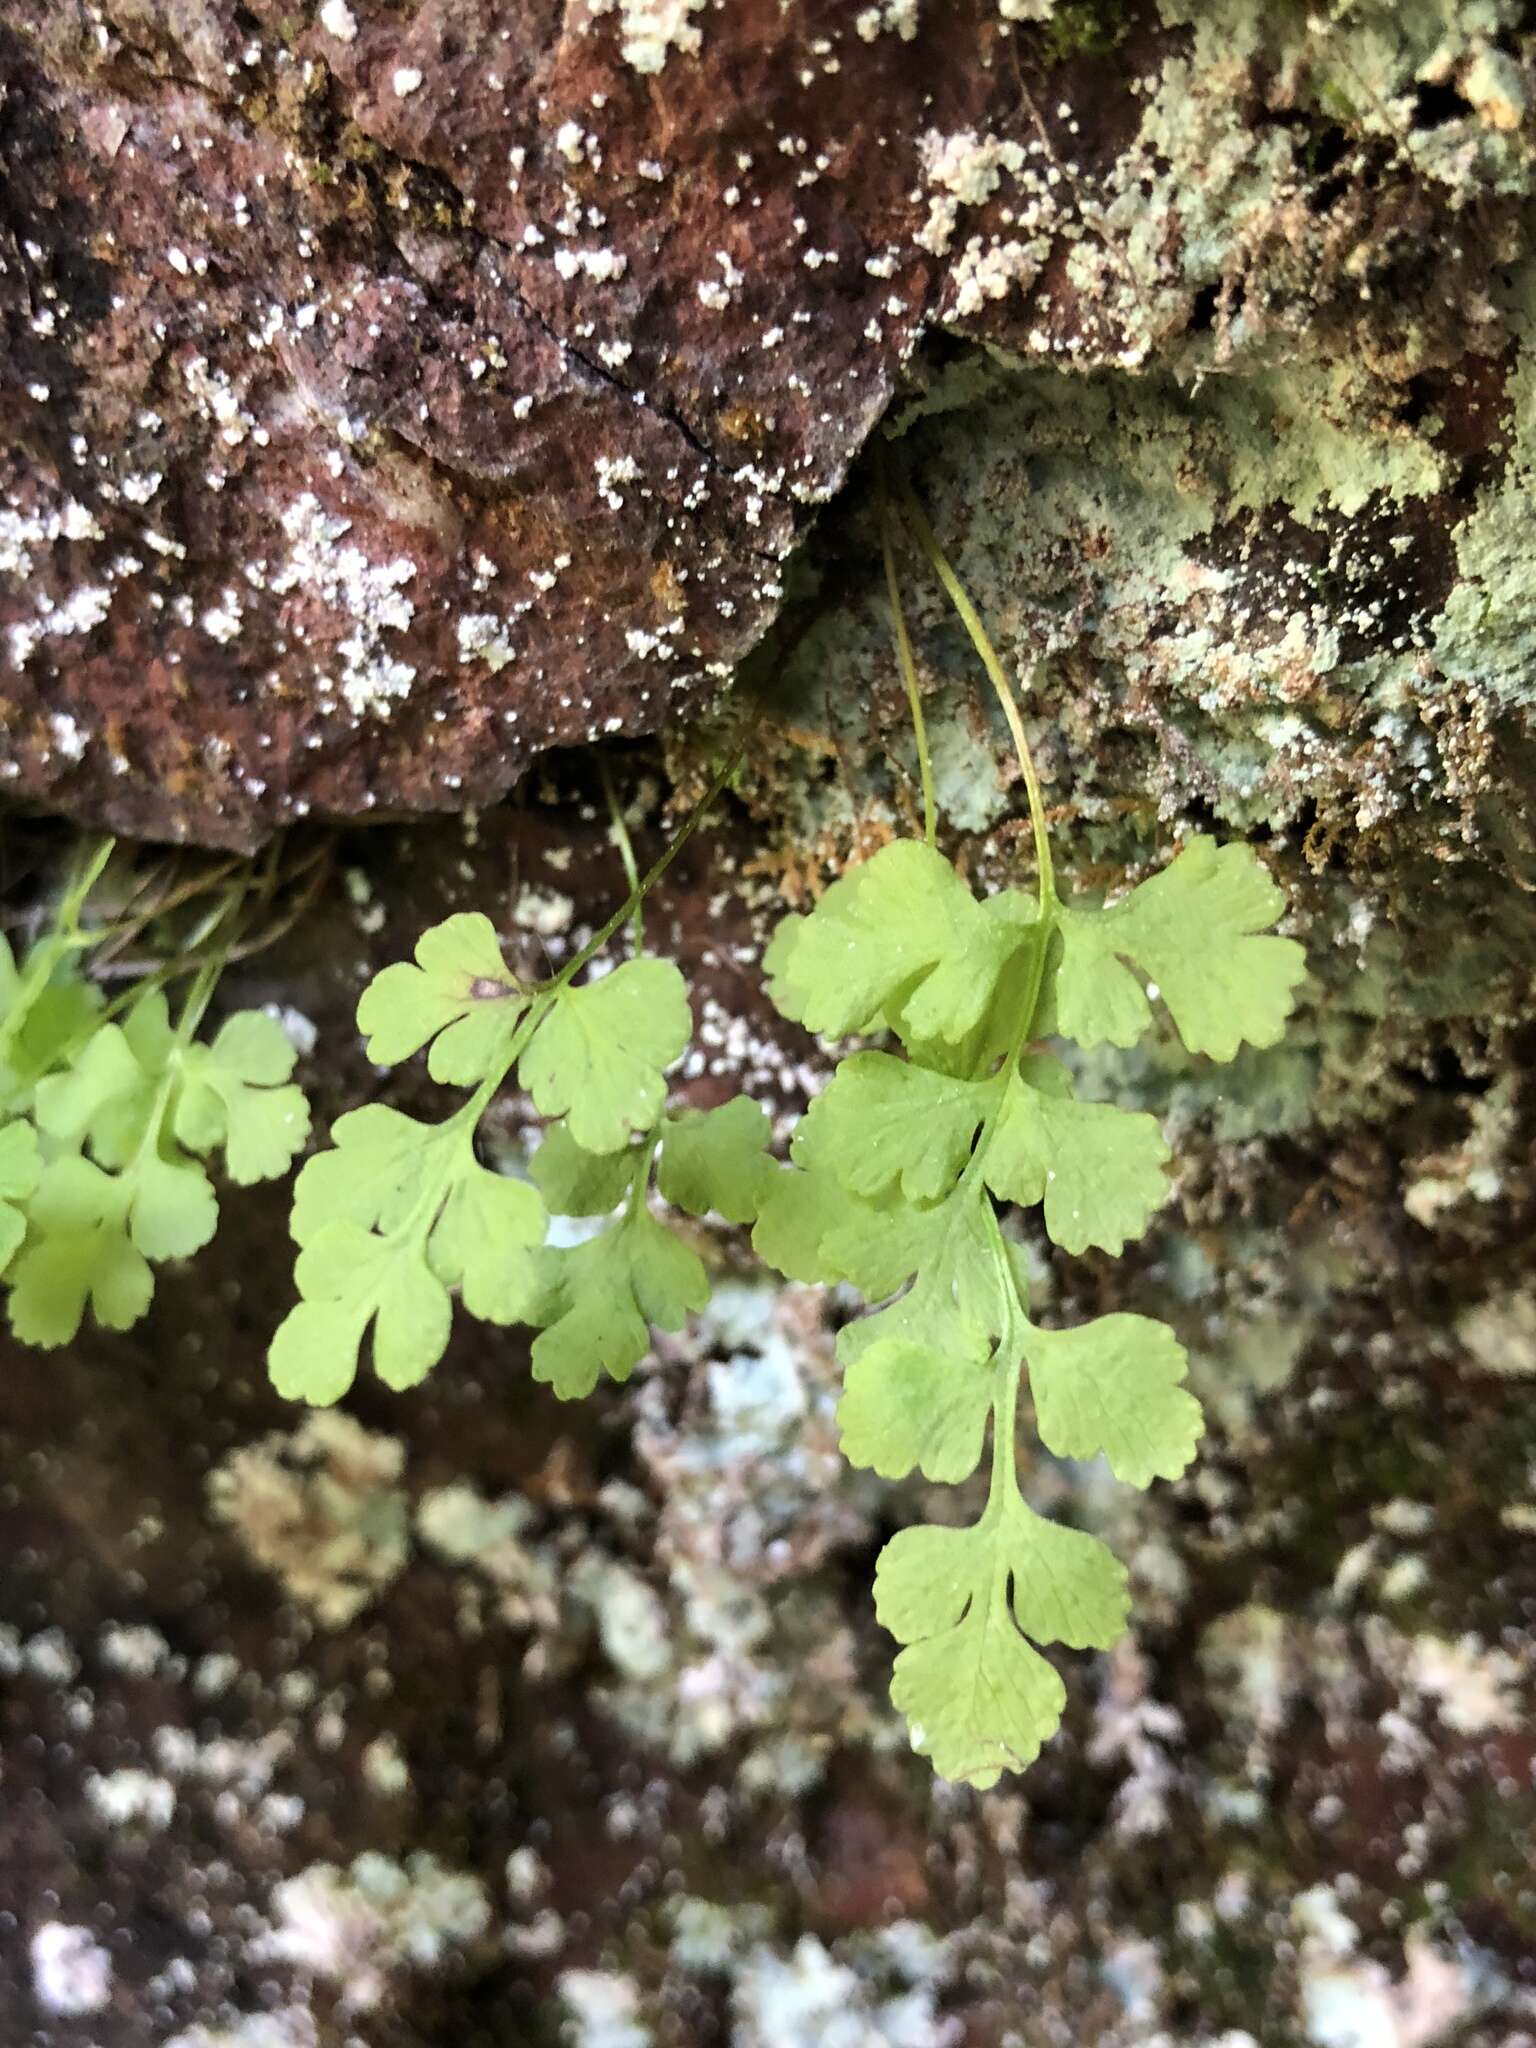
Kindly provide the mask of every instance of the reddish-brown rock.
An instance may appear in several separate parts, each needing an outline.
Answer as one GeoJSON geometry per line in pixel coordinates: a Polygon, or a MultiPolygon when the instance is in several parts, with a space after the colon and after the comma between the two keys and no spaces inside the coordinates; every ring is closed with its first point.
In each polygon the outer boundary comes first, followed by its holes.
{"type": "Polygon", "coordinates": [[[135,833],[249,846],[288,817],[455,806],[498,795],[539,748],[654,727],[704,701],[775,613],[783,559],[880,414],[935,285],[936,259],[913,240],[924,219],[921,136],[982,119],[1006,35],[987,7],[942,9],[911,36],[841,5],[599,8],[439,0],[405,14],[379,0],[306,6],[3,0],[0,235],[0,769],[14,794],[135,833]]]}

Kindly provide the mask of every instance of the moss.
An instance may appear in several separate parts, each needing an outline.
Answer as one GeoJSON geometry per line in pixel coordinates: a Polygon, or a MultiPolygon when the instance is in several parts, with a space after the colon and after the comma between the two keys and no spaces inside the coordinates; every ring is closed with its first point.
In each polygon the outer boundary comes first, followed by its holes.
{"type": "MultiPolygon", "coordinates": [[[[1404,1976],[1388,1910],[1462,1913],[1473,1940],[1525,1954],[1536,1936],[1524,1869],[1533,1818],[1518,1740],[1462,1743],[1375,1652],[1469,1629],[1525,1658],[1518,1514],[1531,1514],[1529,1389],[1472,1370],[1518,1347],[1522,1247],[1532,1211],[1524,1052],[1536,903],[1508,878],[1529,764],[1491,753],[1460,810],[1446,720],[1493,738],[1534,708],[1536,420],[1529,272],[1496,303],[1483,292],[1527,145],[1496,125],[1503,0],[1369,0],[1310,24],[1303,0],[1164,0],[1169,38],[1115,176],[1104,238],[1079,235],[1061,298],[1114,306],[1130,340],[1050,361],[971,348],[930,372],[899,420],[900,450],[1024,692],[1069,885],[1113,890],[1157,863],[1190,825],[1250,832],[1287,886],[1313,977],[1286,1043],[1213,1070],[1166,1040],[1082,1062],[1084,1092],[1157,1111],[1173,1139],[1178,1181],[1145,1251],[1120,1262],[1057,1260],[1039,1290],[1054,1314],[1167,1310],[1188,1342],[1212,1440],[1188,1481],[1133,1498],[1093,1472],[1030,1462],[1039,1504],[1114,1535],[1136,1578],[1141,1691],[1115,1723],[1120,1664],[1068,1658],[1075,1726],[1011,1799],[958,1805],[905,1756],[883,1701],[890,1651],[868,1610],[868,1558],[891,1493],[837,1466],[829,1384],[804,1425],[760,1442],[710,1405],[718,1360],[692,1336],[593,1421],[507,1398],[508,1340],[462,1354],[388,1425],[424,1434],[410,1485],[466,1483],[499,1500],[515,1474],[538,1471],[552,1504],[539,1562],[599,1613],[643,1577],[665,1600],[666,1665],[526,1659],[493,1577],[462,1642],[442,1625],[444,1565],[416,1547],[392,1573],[377,1618],[400,1635],[399,1726],[444,1829],[470,1813],[489,1882],[508,1845],[504,1759],[518,1832],[551,1812],[562,1909],[616,1900],[591,1943],[690,2035],[725,2035],[740,1958],[761,1939],[786,1958],[803,1928],[834,1944],[835,1895],[895,1867],[936,1926],[965,1928],[964,2024],[992,1953],[999,2003],[1073,2039],[1122,2028],[1212,2039],[1226,2027],[1284,2048],[1309,2038],[1296,1890],[1348,1875],[1366,1963],[1404,1976]],[[1255,1639],[1295,1665],[1284,1713],[1266,1730],[1197,1652],[1263,1603],[1255,1639]],[[1404,1870],[1431,1796],[1381,1756],[1394,1699],[1455,1822],[1430,1864],[1444,1897],[1404,1870]],[[727,1970],[702,1960],[630,1871],[644,1855],[667,1888],[734,1903],[727,1970]],[[1456,406],[1467,354],[1512,363],[1508,465],[1456,406]],[[687,1786],[665,1815],[678,1847],[609,1842],[591,1816],[640,1785],[687,1786]],[[700,1577],[695,1561],[738,1525],[754,1560],[813,1534],[772,1585],[700,1577]],[[665,1757],[722,1676],[748,1703],[677,1772],[665,1757]],[[591,1466],[641,1482],[655,1514],[609,1526],[586,1484],[591,1466]],[[1170,1819],[1138,1836],[1125,1792],[1163,1756],[1170,1819]],[[507,1745],[471,1723],[491,1664],[508,1688],[507,1745]],[[797,1845],[787,1873],[744,1853],[769,1827],[797,1845]],[[1429,183],[1450,197],[1431,248],[1414,207],[1429,183]],[[1358,143],[1368,169],[1332,198],[1323,183],[1358,143]],[[579,1780],[542,1738],[578,1726],[579,1780]],[[1156,2017],[1123,2017],[1140,1981],[1156,2017]],[[1476,275],[1445,267],[1465,240],[1476,275]]],[[[708,879],[681,944],[732,944],[709,999],[734,1028],[756,996],[751,942],[774,913],[780,873],[805,886],[914,814],[912,748],[862,481],[795,565],[783,629],[759,660],[774,694],[741,779],[758,817],[696,847],[708,879]],[[728,879],[746,869],[739,925],[728,879]]],[[[914,561],[905,564],[947,838],[987,881],[1022,865],[1021,796],[973,656],[914,561]]],[[[497,900],[528,843],[489,813],[475,858],[448,835],[377,840],[396,953],[422,923],[421,872],[441,861],[441,910],[497,900]]],[[[1121,47],[1125,10],[1069,0],[1018,45],[1069,58],[1121,47]]],[[[173,1414],[190,1438],[250,1437],[227,1374],[173,1414]]],[[[355,130],[331,152],[366,210],[387,160],[355,130]]],[[[359,962],[349,952],[323,1044],[347,1060],[359,962]]],[[[758,1085],[789,1101],[817,1056],[798,1039],[758,1085]]],[[[613,883],[609,854],[563,882],[584,918],[613,883]]],[[[817,1358],[839,1312],[800,1303],[799,1352],[817,1358]]],[[[715,733],[667,740],[684,779],[717,747],[715,733]]],[[[569,849],[576,827],[533,806],[519,821],[569,849]]],[[[347,1863],[361,1822],[316,1801],[347,1863]]],[[[554,1995],[514,2024],[554,2041],[554,1995]]],[[[426,179],[400,188],[417,220],[440,204],[426,179]]],[[[328,1675],[358,1645],[330,1637],[328,1675]]],[[[336,1107],[378,1084],[355,1072],[336,1107]]]]}
{"type": "Polygon", "coordinates": [[[1461,1914],[1495,1915],[1528,1955],[1536,1943],[1536,1889],[1530,1885],[1530,1844],[1536,1832],[1536,1795],[1526,1788],[1516,1790],[1477,1785],[1470,1789],[1452,1857],[1441,1873],[1445,1906],[1461,1914]]]}
{"type": "Polygon", "coordinates": [[[1039,28],[1040,46],[1047,63],[1059,64],[1078,56],[1106,54],[1123,41],[1130,27],[1129,11],[1122,0],[1056,0],[1050,19],[1039,28]]]}

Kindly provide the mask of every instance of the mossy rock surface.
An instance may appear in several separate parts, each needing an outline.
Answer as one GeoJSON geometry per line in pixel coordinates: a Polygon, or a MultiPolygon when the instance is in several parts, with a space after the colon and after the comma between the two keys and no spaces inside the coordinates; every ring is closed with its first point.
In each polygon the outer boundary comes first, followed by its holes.
{"type": "MultiPolygon", "coordinates": [[[[522,1338],[464,1326],[426,1387],[397,1398],[368,1383],[318,1427],[267,1391],[262,1356],[292,1290],[284,1190],[229,1191],[214,1245],[163,1280],[146,1323],[44,1359],[0,1339],[1,2013],[24,2048],[468,2048],[485,2045],[1000,2048],[1006,2043],[1516,2044],[1531,2027],[1536,1799],[1536,1103],[1532,1091],[1536,812],[1530,24],[1505,0],[1411,5],[876,6],[830,26],[773,6],[772,86],[823,28],[844,68],[796,100],[804,159],[719,114],[716,65],[746,94],[723,13],[682,8],[660,73],[625,56],[630,0],[548,45],[586,97],[486,113],[492,10],[318,9],[108,8],[110,49],[57,10],[9,0],[8,203],[30,272],[0,272],[9,347],[0,736],[14,794],[74,817],[246,845],[298,810],[397,820],[338,841],[334,882],[283,942],[228,976],[219,1004],[272,1003],[295,1019],[318,1123],[374,1098],[427,1113],[425,1076],[369,1068],[351,1021],[362,982],[449,911],[480,907],[532,970],[576,946],[622,893],[594,751],[655,851],[663,792],[695,793],[723,730],[691,719],[706,697],[757,719],[740,784],[647,909],[650,940],[689,974],[700,1030],[678,1092],[700,1106],[745,1088],[788,1128],[827,1056],[772,1015],[756,965],[777,916],[918,816],[916,765],[889,634],[868,434],[884,431],[1017,676],[1068,883],[1111,892],[1153,870],[1188,829],[1249,838],[1284,888],[1310,973],[1285,1043],[1214,1071],[1164,1037],[1083,1062],[1082,1088],[1158,1114],[1175,1150],[1175,1193],[1139,1249],[1052,1266],[1052,1308],[1163,1315],[1188,1344],[1211,1435],[1186,1479],[1139,1497],[1041,1457],[1024,1474],[1031,1500],[1109,1538],[1132,1568],[1134,1634],[1110,1657],[1066,1657],[1067,1725],[1026,1777],[983,1796],[938,1787],[893,1716],[868,1586],[879,1542],[925,1502],[840,1463],[832,1340],[846,1304],[768,1281],[734,1233],[703,1234],[716,1301],[625,1388],[564,1408],[530,1380],[522,1338]],[[772,235],[700,174],[659,271],[563,279],[522,230],[553,231],[565,179],[592,205],[620,178],[651,227],[679,189],[637,163],[693,119],[702,153],[760,146],[772,235]],[[861,198],[853,156],[796,187],[848,93],[896,168],[861,198]],[[297,313],[300,219],[327,316],[256,349],[260,291],[297,313]],[[417,671],[386,719],[346,704],[349,660],[417,671]],[[598,154],[556,140],[596,88],[614,94],[598,154]],[[242,225],[234,194],[278,169],[265,220],[242,225]],[[802,351],[763,363],[770,320],[802,351]]],[[[980,887],[1027,872],[1023,793],[972,655],[914,554],[901,562],[948,846],[980,887]]],[[[6,818],[3,909],[24,917],[66,834],[6,818]]],[[[526,1104],[497,1110],[495,1143],[522,1144],[526,1104]]]]}

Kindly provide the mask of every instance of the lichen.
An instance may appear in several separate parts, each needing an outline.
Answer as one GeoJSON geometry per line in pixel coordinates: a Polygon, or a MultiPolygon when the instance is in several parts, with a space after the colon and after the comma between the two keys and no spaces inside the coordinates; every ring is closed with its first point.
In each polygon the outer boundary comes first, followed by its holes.
{"type": "Polygon", "coordinates": [[[1509,446],[1502,476],[1481,493],[1472,511],[1456,526],[1455,541],[1458,578],[1434,627],[1433,646],[1436,670],[1446,694],[1468,695],[1501,711],[1530,711],[1536,704],[1531,678],[1536,674],[1536,605],[1532,599],[1528,566],[1536,536],[1532,510],[1536,462],[1536,266],[1524,266],[1516,280],[1509,307],[1514,359],[1506,387],[1509,446]]]}
{"type": "Polygon", "coordinates": [[[272,1900],[273,1930],[260,1946],[268,1957],[290,1963],[333,1984],[345,2007],[364,2011],[379,2005],[394,1974],[439,1970],[453,1953],[477,1944],[491,1925],[491,1908],[483,1886],[473,1875],[447,1869],[428,1853],[413,1853],[402,1863],[373,1852],[356,1857],[347,1869],[319,1862],[276,1887],[272,1900]]]}
{"type": "Polygon", "coordinates": [[[396,1485],[405,1455],[398,1442],[368,1431],[345,1415],[321,1411],[291,1430],[236,1449],[210,1476],[208,1490],[213,1515],[234,1527],[256,1562],[280,1577],[290,1597],[313,1612],[324,1627],[338,1628],[355,1619],[397,1576],[405,1562],[407,1537],[405,1496],[396,1485]]]}
{"type": "Polygon", "coordinates": [[[89,1928],[50,1921],[39,1927],[31,1938],[29,1947],[34,1993],[38,2004],[45,2012],[67,2018],[101,2012],[112,2002],[113,1972],[110,1953],[95,1940],[89,1928]]]}
{"type": "MultiPolygon", "coordinates": [[[[554,1409],[499,1332],[389,1411],[388,1437],[347,1418],[251,1424],[249,1334],[270,1306],[261,1218],[218,1273],[171,1276],[164,1310],[205,1338],[203,1296],[232,1303],[225,1375],[170,1339],[151,1364],[104,1337],[15,1393],[5,1506],[22,1514],[0,1651],[14,1723],[5,1791],[39,1887],[20,1906],[20,2003],[109,1995],[100,2029],[147,2026],[181,2048],[313,2048],[332,2034],[514,2032],[617,2048],[688,2038],[913,2048],[995,2037],[1406,2048],[1527,2030],[1535,1662],[1525,1610],[1536,1508],[1536,1300],[1519,1262],[1531,1212],[1529,727],[1536,660],[1532,278],[1517,211],[1530,184],[1530,31],[1506,0],[1113,6],[990,7],[1056,141],[982,108],[941,111],[911,184],[911,230],[947,247],[931,302],[951,331],[906,363],[895,449],[1000,641],[1044,769],[1066,889],[1112,893],[1159,864],[1191,823],[1250,835],[1286,888],[1311,975],[1286,1043],[1213,1073],[1165,1038],[1077,1063],[1081,1092],[1153,1111],[1174,1144],[1170,1195],[1141,1256],[1108,1269],[1022,1245],[1040,1313],[1068,1323],[1112,1307],[1167,1315],[1186,1342],[1211,1429],[1189,1478],[1144,1499],[1041,1454],[1022,1473],[1033,1504],[1111,1539],[1131,1571],[1135,1630],[1105,1659],[1067,1659],[1068,1724],[1016,1795],[936,1788],[884,1702],[891,1652],[866,1597],[875,1542],[927,1498],[846,1470],[836,1432],[838,1295],[769,1286],[736,1240],[710,1236],[714,1305],[590,1410],[554,1409]],[[142,1446],[174,1538],[126,1537],[112,1516],[142,1446]],[[206,1506],[164,1482],[204,1442],[220,1457],[206,1506]],[[63,1449],[85,1407],[116,1435],[63,1449]]],[[[741,1084],[775,1107],[780,1139],[826,1063],[755,1004],[756,957],[782,906],[918,818],[916,762],[891,644],[870,489],[862,476],[793,570],[795,595],[740,785],[656,919],[696,972],[701,1030],[674,1084],[689,1101],[741,1084]]],[[[425,903],[479,903],[565,960],[621,888],[596,792],[566,760],[518,813],[349,848],[354,898],[261,961],[262,991],[300,1004],[333,1114],[367,1088],[349,1032],[358,966],[405,946],[425,903]]],[[[363,684],[412,652],[433,593],[361,505],[320,488],[273,550],[314,684],[374,728],[363,684]]],[[[924,569],[901,552],[947,841],[980,884],[1020,879],[1030,854],[1005,732],[924,569]]],[[[72,656],[127,617],[126,579],[95,570],[50,610],[39,578],[56,546],[95,547],[97,515],[62,493],[0,513],[0,567],[21,586],[18,650],[72,656]]],[[[478,564],[438,652],[453,689],[520,674],[535,605],[584,583],[563,532],[539,533],[519,595],[478,564]]],[[[443,82],[429,50],[372,51],[382,23],[325,6],[313,89],[283,103],[285,147],[363,56],[392,116],[418,118],[443,82]]],[[[222,462],[253,460],[262,407],[217,351],[167,369],[222,462]]],[[[377,177],[413,269],[444,197],[355,128],[334,149],[337,189],[377,177]]],[[[671,536],[614,645],[660,677],[680,666],[671,536]]],[[[536,259],[560,289],[640,288],[606,225],[584,218],[536,259]]],[[[838,28],[840,62],[900,63],[936,9],[883,0],[838,28]]],[[[621,152],[586,98],[539,110],[556,176],[583,179],[621,152]]],[[[595,517],[636,512],[654,480],[617,439],[576,450],[595,517]]],[[[221,570],[188,616],[210,662],[239,658],[255,586],[221,570]]],[[[681,296],[722,321],[760,282],[714,243],[681,296]]],[[[172,497],[152,440],[114,472],[135,520],[161,531],[172,497]]],[[[62,772],[110,744],[92,717],[49,706],[36,728],[62,772]]],[[[582,345],[614,380],[651,375],[643,345],[597,330],[582,345]]],[[[635,8],[568,38],[620,77],[635,8]]],[[[696,788],[719,728],[666,735],[677,786],[696,788]]],[[[675,92],[700,57],[670,33],[636,91],[675,92]]],[[[724,14],[651,11],[651,27],[725,38],[724,14]]],[[[739,485],[761,518],[781,491],[767,462],[739,485]]],[[[170,276],[199,290],[201,251],[181,229],[170,276]]],[[[907,253],[882,244],[865,268],[897,290],[907,253]]],[[[425,659],[395,729],[425,702],[425,659]]]]}

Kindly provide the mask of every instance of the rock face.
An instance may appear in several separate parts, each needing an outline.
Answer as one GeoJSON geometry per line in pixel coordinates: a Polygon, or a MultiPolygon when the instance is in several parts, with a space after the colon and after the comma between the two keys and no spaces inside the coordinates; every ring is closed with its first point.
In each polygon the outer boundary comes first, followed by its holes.
{"type": "Polygon", "coordinates": [[[109,6],[6,0],[3,23],[5,208],[0,295],[5,321],[1,749],[13,791],[137,834],[250,845],[286,818],[457,806],[499,795],[538,749],[653,729],[705,701],[775,614],[783,559],[882,411],[935,286],[936,256],[919,245],[922,134],[984,121],[1003,32],[974,9],[925,28],[760,0],[722,12],[678,0],[613,8],[443,4],[109,6]]]}
{"type": "MultiPolygon", "coordinates": [[[[1378,639],[1447,599],[1466,617],[1519,606],[1496,535],[1459,560],[1453,537],[1497,461],[1500,392],[1524,313],[1501,281],[1520,252],[1531,159],[1518,6],[1354,7],[1315,34],[1261,8],[1025,0],[781,5],[779,0],[436,4],[3,0],[0,442],[0,765],[15,795],[134,833],[249,847],[289,818],[459,807],[499,795],[541,748],[659,729],[708,703],[778,610],[785,558],[886,408],[924,324],[968,334],[1029,364],[1042,455],[1064,414],[1112,490],[1126,451],[1098,452],[1082,369],[1126,375],[1128,411],[1167,428],[1188,420],[1193,468],[1220,471],[1204,555],[1207,577],[1252,591],[1203,627],[1227,659],[1295,670],[1325,644],[1366,652],[1356,617],[1378,601],[1312,543],[1309,643],[1276,647],[1242,515],[1262,513],[1254,464],[1299,421],[1309,449],[1283,516],[1332,511],[1332,548],[1379,557],[1378,639]]],[[[1167,538],[1188,515],[1180,460],[1166,471],[1167,538]]],[[[1082,628],[1056,606],[1052,641],[1081,647],[1082,628]]],[[[1301,571],[1266,514],[1266,543],[1301,571]]],[[[1206,589],[1163,592],[1210,612],[1206,589]]]]}
{"type": "MultiPolygon", "coordinates": [[[[1169,1203],[1125,1259],[1038,1254],[1040,1296],[1064,1322],[1119,1308],[1166,1317],[1188,1348],[1209,1436],[1189,1474],[1141,1495],[1031,1450],[1021,1476],[1032,1505],[1109,1539],[1131,1570],[1133,1631],[1110,1656],[1063,1655],[1068,1720],[1031,1771],[983,1796],[939,1786],[892,1714],[869,1581],[880,1538],[935,1508],[928,1487],[849,1471],[836,1448],[835,1295],[771,1284],[728,1230],[706,1230],[715,1299],[626,1386],[565,1406],[529,1379],[523,1339],[464,1322],[426,1385],[396,1396],[370,1378],[319,1422],[269,1392],[262,1353],[292,1291],[282,1189],[229,1190],[215,1242],[160,1283],[150,1319],[43,1361],[0,1336],[0,2034],[32,2048],[506,2048],[997,2048],[1058,2041],[1118,2048],[1526,2048],[1536,2030],[1536,1088],[1536,605],[1532,24],[1515,0],[1297,7],[1248,0],[574,6],[0,4],[9,31],[4,222],[10,787],[80,817],[249,844],[289,814],[445,807],[495,792],[539,746],[656,724],[675,785],[700,780],[681,714],[779,609],[747,771],[646,908],[649,942],[684,965],[699,1023],[677,1090],[699,1104],[744,1089],[788,1122],[825,1067],[767,1008],[757,960],[781,909],[917,814],[871,491],[860,472],[816,521],[781,600],[778,561],[883,409],[901,462],[1019,679],[1067,887],[1119,888],[1193,827],[1252,839],[1285,891],[1310,974],[1285,1042],[1216,1070],[1164,1038],[1083,1059],[1080,1092],[1155,1113],[1175,1154],[1169,1203]]],[[[480,907],[530,965],[576,948],[624,891],[592,762],[578,753],[530,779],[527,803],[340,838],[341,885],[218,995],[289,1012],[318,1124],[371,1098],[441,1114],[421,1061],[376,1073],[351,1024],[361,982],[449,910],[480,907]]],[[[930,575],[900,554],[947,845],[981,885],[1018,879],[1024,808],[1004,733],[930,575]]],[[[647,858],[660,846],[658,749],[613,756],[647,858]]],[[[25,914],[25,845],[58,843],[32,823],[6,834],[0,910],[25,914]]],[[[507,1100],[497,1139],[520,1144],[529,1106],[507,1100]]]]}

